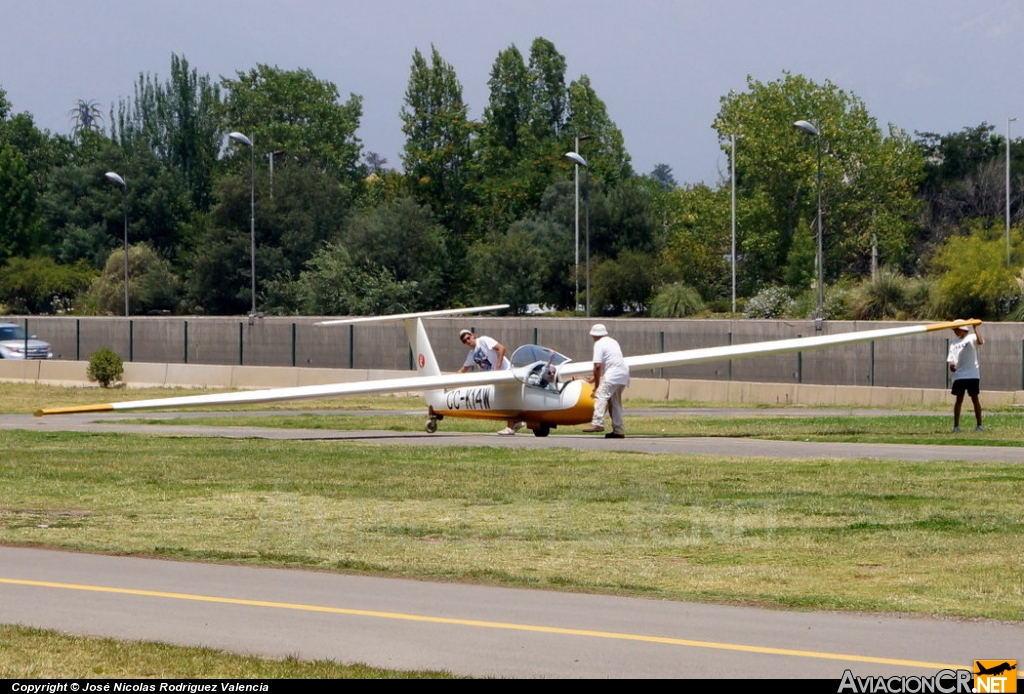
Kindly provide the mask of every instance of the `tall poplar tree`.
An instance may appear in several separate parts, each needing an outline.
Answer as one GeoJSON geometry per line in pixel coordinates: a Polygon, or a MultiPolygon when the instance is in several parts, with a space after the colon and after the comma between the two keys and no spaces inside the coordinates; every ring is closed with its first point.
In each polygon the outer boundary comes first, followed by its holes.
{"type": "Polygon", "coordinates": [[[464,241],[471,234],[473,196],[471,188],[474,126],[468,119],[468,109],[463,99],[462,87],[452,66],[444,60],[436,48],[432,47],[429,64],[418,49],[414,52],[409,81],[400,115],[406,140],[402,155],[403,163],[415,200],[430,207],[440,222],[464,241]]]}
{"type": "Polygon", "coordinates": [[[140,148],[151,150],[164,166],[180,171],[184,178],[193,207],[200,211],[206,211],[212,202],[212,186],[214,169],[220,150],[224,127],[219,119],[220,89],[208,75],[200,75],[197,70],[190,67],[186,58],[172,54],[170,76],[165,82],[155,75],[140,75],[135,85],[134,97],[120,102],[117,116],[112,124],[112,138],[127,152],[140,148]]]}
{"type": "Polygon", "coordinates": [[[489,82],[490,97],[481,122],[479,146],[481,168],[480,195],[486,211],[486,220],[481,221],[490,229],[504,230],[515,221],[525,216],[538,205],[540,191],[532,182],[536,172],[532,164],[532,144],[534,140],[530,131],[533,97],[530,73],[520,51],[513,45],[499,53],[491,71],[489,82]]]}
{"type": "Polygon", "coordinates": [[[597,95],[587,75],[582,75],[579,79],[572,82],[568,90],[568,129],[574,133],[588,138],[580,150],[584,150],[591,176],[611,186],[634,175],[626,149],[622,133],[608,115],[605,104],[597,95]]]}

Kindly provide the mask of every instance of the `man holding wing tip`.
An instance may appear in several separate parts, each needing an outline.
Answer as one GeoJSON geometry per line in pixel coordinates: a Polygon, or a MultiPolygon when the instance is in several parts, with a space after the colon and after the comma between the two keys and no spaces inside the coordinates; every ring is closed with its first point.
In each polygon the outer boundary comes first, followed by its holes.
{"type": "Polygon", "coordinates": [[[982,419],[982,411],[979,398],[980,388],[980,367],[977,348],[985,343],[976,325],[971,334],[966,327],[959,326],[952,329],[957,337],[950,346],[947,358],[947,365],[953,376],[951,392],[956,398],[954,406],[954,433],[960,433],[960,419],[962,406],[965,394],[971,396],[976,422],[975,432],[983,432],[982,419]]]}

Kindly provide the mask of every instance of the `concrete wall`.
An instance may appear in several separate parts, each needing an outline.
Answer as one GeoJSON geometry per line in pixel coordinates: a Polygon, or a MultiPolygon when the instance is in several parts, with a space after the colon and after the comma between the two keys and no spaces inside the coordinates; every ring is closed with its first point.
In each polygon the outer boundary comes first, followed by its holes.
{"type": "MultiPolygon", "coordinates": [[[[249,322],[247,318],[167,317],[106,318],[34,317],[11,319],[52,344],[57,360],[83,360],[102,347],[110,347],[128,362],[171,364],[410,370],[411,358],[403,327],[398,324],[316,327],[317,317],[269,317],[249,322]]],[[[882,342],[787,355],[656,370],[645,375],[658,378],[695,380],[945,389],[949,378],[944,363],[951,332],[893,339],[882,342]]],[[[629,355],[815,335],[811,321],[603,319],[629,355]]],[[[602,319],[521,317],[497,318],[469,317],[427,320],[427,331],[442,368],[453,371],[462,364],[466,353],[456,336],[464,326],[494,337],[511,349],[521,344],[540,343],[580,360],[589,360],[593,344],[587,334],[590,325],[602,319]]],[[[982,350],[983,388],[987,391],[1012,391],[1024,388],[1024,326],[1016,322],[983,325],[986,343],[982,350]]],[[[907,324],[839,321],[825,323],[826,335],[907,324]]]]}

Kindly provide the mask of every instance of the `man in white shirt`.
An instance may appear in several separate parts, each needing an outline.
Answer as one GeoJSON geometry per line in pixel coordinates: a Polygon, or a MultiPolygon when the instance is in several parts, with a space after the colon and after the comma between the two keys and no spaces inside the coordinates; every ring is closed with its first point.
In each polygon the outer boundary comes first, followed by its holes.
{"type": "Polygon", "coordinates": [[[979,399],[980,387],[980,369],[977,348],[985,343],[976,325],[974,327],[974,334],[970,334],[966,328],[960,327],[953,329],[957,339],[951,343],[947,358],[947,365],[953,376],[951,393],[956,397],[954,408],[954,433],[960,433],[960,416],[965,393],[970,396],[973,404],[976,421],[975,431],[983,431],[982,420],[982,411],[979,399]]]}
{"type": "MultiPolygon", "coordinates": [[[[475,365],[484,371],[497,370],[505,370],[511,368],[510,362],[506,355],[506,348],[489,336],[478,336],[468,329],[460,331],[460,341],[470,349],[463,366],[457,372],[463,373],[475,365]]],[[[506,428],[498,432],[499,435],[514,435],[516,431],[524,427],[526,423],[509,420],[506,428]]]]}
{"type": "Polygon", "coordinates": [[[593,361],[594,369],[591,381],[594,385],[594,412],[591,425],[583,429],[584,432],[604,432],[604,419],[606,411],[610,408],[612,423],[612,432],[605,435],[605,438],[625,438],[623,418],[622,393],[630,381],[629,369],[624,360],[620,346],[617,341],[610,337],[604,324],[595,324],[589,333],[594,339],[593,361]]]}

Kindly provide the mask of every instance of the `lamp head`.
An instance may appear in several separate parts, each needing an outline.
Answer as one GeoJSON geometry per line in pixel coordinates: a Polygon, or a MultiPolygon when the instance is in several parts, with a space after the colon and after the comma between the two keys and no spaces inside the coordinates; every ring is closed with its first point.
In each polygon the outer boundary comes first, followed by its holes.
{"type": "Polygon", "coordinates": [[[801,131],[813,136],[818,137],[820,134],[819,130],[809,122],[805,120],[799,120],[793,123],[793,126],[801,131]]]}
{"type": "Polygon", "coordinates": [[[564,155],[578,165],[585,167],[588,166],[587,162],[581,155],[574,151],[568,152],[564,155]]]}
{"type": "Polygon", "coordinates": [[[252,147],[253,145],[252,141],[246,136],[240,132],[235,131],[228,134],[229,139],[237,143],[244,145],[248,147],[252,147]]]}

